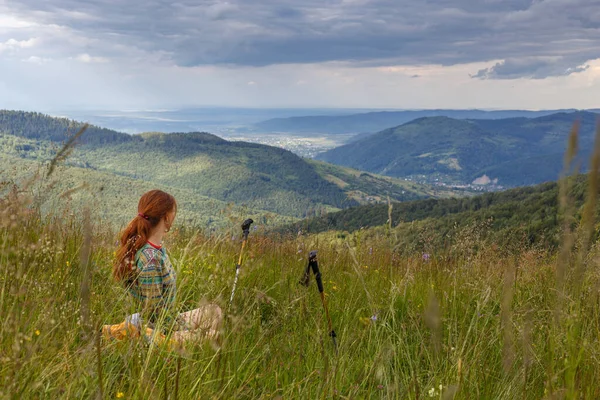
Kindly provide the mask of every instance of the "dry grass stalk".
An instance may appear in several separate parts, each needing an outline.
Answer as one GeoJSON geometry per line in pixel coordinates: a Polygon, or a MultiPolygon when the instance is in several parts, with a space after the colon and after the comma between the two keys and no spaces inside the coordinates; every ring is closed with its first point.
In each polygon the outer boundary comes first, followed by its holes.
{"type": "Polygon", "coordinates": [[[429,301],[426,309],[424,313],[424,319],[427,326],[431,332],[431,345],[433,350],[436,355],[440,353],[441,347],[442,336],[441,327],[441,319],[440,306],[438,301],[435,295],[432,290],[430,296],[429,301]]]}
{"type": "MultiPolygon", "coordinates": [[[[504,373],[509,374],[514,363],[515,357],[514,340],[512,328],[512,309],[514,281],[515,274],[513,270],[506,269],[504,273],[504,283],[501,304],[501,323],[503,335],[503,347],[502,352],[504,373]]],[[[514,264],[511,263],[512,269],[514,269],[514,264]]]]}
{"type": "Polygon", "coordinates": [[[83,214],[84,241],[80,253],[80,267],[82,271],[82,277],[80,289],[80,320],[83,331],[86,336],[90,334],[92,326],[91,325],[90,314],[91,292],[91,287],[92,273],[90,265],[91,246],[92,238],[92,233],[90,215],[90,210],[85,207],[83,214]]]}
{"type": "Polygon", "coordinates": [[[98,385],[99,386],[98,391],[98,397],[103,400],[104,397],[104,391],[103,372],[102,349],[101,345],[102,343],[102,337],[101,326],[98,326],[96,330],[95,339],[97,361],[98,385]]]}
{"type": "Polygon", "coordinates": [[[587,197],[584,205],[581,223],[581,246],[578,257],[576,267],[574,282],[578,291],[581,286],[584,276],[586,268],[586,260],[595,228],[600,172],[600,122],[596,130],[594,149],[591,159],[588,180],[587,197]]]}
{"type": "Polygon", "coordinates": [[[89,126],[89,124],[84,124],[78,132],[74,135],[70,137],[62,148],[58,152],[55,157],[51,160],[46,177],[48,177],[51,175],[58,164],[60,162],[67,158],[72,152],[75,145],[76,140],[82,136],[89,126]]]}
{"type": "Polygon", "coordinates": [[[558,325],[561,318],[562,306],[565,296],[564,292],[567,268],[570,264],[571,254],[574,243],[574,239],[572,231],[572,225],[574,221],[574,201],[570,194],[572,186],[570,175],[573,170],[573,163],[578,150],[579,122],[575,122],[571,130],[569,137],[567,150],[565,154],[563,171],[559,183],[559,213],[563,216],[562,239],[558,259],[556,266],[556,281],[557,299],[554,312],[555,321],[558,325]]]}

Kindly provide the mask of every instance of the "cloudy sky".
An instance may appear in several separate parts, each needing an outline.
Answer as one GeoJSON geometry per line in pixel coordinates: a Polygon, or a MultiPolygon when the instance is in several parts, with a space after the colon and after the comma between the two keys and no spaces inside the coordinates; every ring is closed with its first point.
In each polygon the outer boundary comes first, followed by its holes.
{"type": "Polygon", "coordinates": [[[159,0],[0,0],[0,108],[43,109],[111,109],[170,108],[200,106],[286,107],[435,108],[600,108],[600,0],[228,0],[167,1],[159,0]]]}

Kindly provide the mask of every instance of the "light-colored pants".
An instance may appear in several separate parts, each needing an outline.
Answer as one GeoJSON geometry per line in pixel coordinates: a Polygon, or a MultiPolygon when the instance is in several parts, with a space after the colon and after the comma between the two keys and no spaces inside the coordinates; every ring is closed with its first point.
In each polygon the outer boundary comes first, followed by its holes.
{"type": "Polygon", "coordinates": [[[219,331],[223,320],[223,313],[221,308],[215,304],[207,304],[198,308],[179,314],[177,318],[181,328],[173,333],[171,337],[179,342],[197,339],[208,338],[215,338],[219,335],[219,331]]]}
{"type": "MultiPolygon", "coordinates": [[[[192,310],[179,314],[177,318],[179,329],[171,333],[171,341],[178,343],[204,339],[214,339],[218,337],[223,320],[223,313],[221,308],[215,304],[206,304],[192,310]]],[[[144,326],[139,312],[126,317],[123,323],[115,325],[105,325],[102,330],[106,339],[113,339],[122,340],[128,337],[136,337],[142,334],[147,340],[160,342],[165,339],[163,334],[144,326]]]]}

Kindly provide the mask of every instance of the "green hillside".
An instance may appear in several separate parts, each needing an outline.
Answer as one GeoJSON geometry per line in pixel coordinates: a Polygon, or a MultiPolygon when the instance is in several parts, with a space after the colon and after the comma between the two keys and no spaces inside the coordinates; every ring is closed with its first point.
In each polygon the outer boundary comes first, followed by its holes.
{"type": "MultiPolygon", "coordinates": [[[[105,222],[113,226],[121,226],[137,214],[137,201],[142,194],[149,190],[157,188],[173,194],[179,203],[178,224],[184,224],[189,227],[197,226],[206,229],[219,229],[230,226],[232,221],[237,221],[244,218],[251,217],[261,224],[271,225],[294,221],[294,218],[286,217],[262,210],[251,209],[242,205],[236,205],[199,195],[192,190],[135,179],[71,165],[59,167],[49,178],[44,177],[47,171],[46,165],[38,161],[5,154],[0,160],[0,194],[15,184],[27,191],[35,198],[35,202],[44,213],[60,217],[65,212],[80,210],[85,206],[89,207],[96,221],[105,222]],[[28,187],[23,186],[30,181],[28,187]]],[[[0,136],[0,144],[4,137],[0,136]]]]}
{"type": "Polygon", "coordinates": [[[387,202],[388,195],[391,200],[400,201],[408,201],[429,198],[439,198],[460,196],[473,194],[469,191],[452,190],[441,187],[437,187],[425,185],[413,182],[357,170],[352,168],[339,166],[316,160],[307,160],[315,169],[319,174],[345,191],[349,197],[361,204],[367,204],[387,202]]]}
{"type": "MultiPolygon", "coordinates": [[[[75,133],[85,124],[65,118],[60,118],[50,117],[42,113],[0,110],[0,133],[4,133],[31,139],[46,140],[57,142],[65,141],[69,136],[75,133]]],[[[130,135],[91,125],[81,137],[80,142],[92,145],[101,145],[107,143],[120,143],[124,142],[135,141],[136,137],[130,135]]]]}
{"type": "MultiPolygon", "coordinates": [[[[91,126],[67,160],[67,165],[80,168],[84,171],[101,173],[103,177],[114,176],[117,183],[122,178],[137,181],[145,187],[149,184],[181,190],[189,196],[199,196],[200,203],[206,205],[204,199],[212,199],[218,204],[234,203],[255,210],[263,210],[283,216],[296,218],[378,201],[388,196],[399,201],[435,196],[449,196],[449,192],[435,191],[428,187],[368,174],[362,175],[356,171],[309,161],[283,149],[257,144],[241,142],[230,142],[208,133],[149,133],[133,136],[91,126]]],[[[80,123],[31,113],[0,111],[0,147],[2,154],[25,160],[46,162],[53,158],[66,137],[65,132],[73,132],[81,127],[80,123]]],[[[194,206],[195,212],[207,214],[202,220],[206,220],[215,207],[194,206]]],[[[92,174],[84,179],[81,171],[76,174],[86,181],[96,176],[92,174]]]]}
{"type": "MultiPolygon", "coordinates": [[[[559,195],[557,182],[552,182],[530,187],[518,188],[501,192],[487,193],[479,196],[467,198],[432,199],[400,203],[392,203],[392,225],[397,241],[407,248],[422,245],[425,241],[440,248],[460,238],[457,232],[467,227],[473,227],[484,224],[492,232],[498,245],[509,238],[521,240],[528,243],[542,243],[547,246],[556,246],[560,227],[559,208],[558,203],[559,195]]],[[[319,233],[331,231],[355,232],[365,228],[389,229],[389,207],[385,204],[376,204],[357,207],[332,213],[298,222],[285,228],[289,232],[294,233],[300,230],[307,233],[319,233]]],[[[575,208],[579,209],[584,203],[587,184],[585,174],[573,178],[573,186],[571,193],[575,208]]]]}
{"type": "Polygon", "coordinates": [[[321,154],[317,158],[329,162],[395,177],[402,177],[422,175],[431,180],[436,178],[448,182],[469,183],[485,174],[492,180],[497,179],[499,184],[506,186],[528,185],[556,179],[562,166],[562,159],[569,131],[576,120],[581,121],[580,138],[583,159],[587,158],[593,139],[593,135],[598,114],[587,112],[559,113],[532,119],[516,118],[496,120],[458,120],[445,117],[422,118],[397,127],[386,130],[321,154]]]}

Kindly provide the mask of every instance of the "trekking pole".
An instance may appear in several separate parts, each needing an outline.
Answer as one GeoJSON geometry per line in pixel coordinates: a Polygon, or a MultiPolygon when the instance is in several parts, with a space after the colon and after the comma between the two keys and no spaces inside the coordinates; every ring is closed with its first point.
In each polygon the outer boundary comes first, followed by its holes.
{"type": "Polygon", "coordinates": [[[241,267],[243,252],[247,242],[248,237],[251,224],[254,222],[252,219],[248,219],[243,222],[241,227],[243,232],[243,238],[242,245],[238,262],[236,265],[236,272],[229,304],[228,307],[228,311],[230,308],[233,300],[238,279],[239,271],[241,267]]]}
{"type": "Polygon", "coordinates": [[[321,299],[326,315],[328,323],[329,331],[329,335],[332,339],[336,354],[338,350],[337,345],[336,339],[337,335],[333,329],[331,319],[329,314],[323,286],[322,277],[318,265],[317,255],[317,251],[314,250],[309,253],[309,261],[307,267],[303,276],[299,283],[307,287],[308,287],[310,282],[310,270],[312,269],[313,273],[314,273],[321,299]]]}

